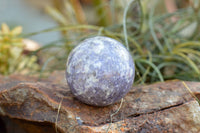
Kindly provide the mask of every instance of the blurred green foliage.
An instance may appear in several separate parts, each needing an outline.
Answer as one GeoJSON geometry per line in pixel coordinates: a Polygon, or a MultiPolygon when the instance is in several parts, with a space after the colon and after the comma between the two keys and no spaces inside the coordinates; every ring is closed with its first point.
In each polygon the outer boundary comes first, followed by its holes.
{"type": "Polygon", "coordinates": [[[22,27],[19,26],[14,28],[13,30],[10,30],[8,26],[6,24],[2,24],[0,31],[0,74],[7,75],[14,73],[20,73],[24,74],[27,73],[29,74],[34,72],[38,70],[39,68],[39,66],[36,61],[37,61],[37,57],[35,56],[30,56],[23,54],[23,52],[25,45],[23,42],[23,39],[18,35],[20,35],[22,31],[22,27]]]}
{"type": "Polygon", "coordinates": [[[123,1],[119,0],[114,0],[90,1],[89,5],[86,5],[77,0],[73,1],[74,2],[65,0],[58,6],[47,8],[48,13],[58,22],[59,26],[54,28],[29,34],[29,36],[45,32],[60,31],[63,35],[62,39],[45,46],[38,51],[49,51],[52,47],[54,50],[49,55],[45,64],[43,70],[49,71],[57,69],[65,69],[65,63],[70,50],[81,41],[88,37],[100,35],[111,37],[123,43],[132,55],[134,59],[136,67],[136,76],[135,83],[140,84],[161,81],[172,79],[176,79],[200,81],[200,3],[195,0],[185,1],[187,6],[181,7],[181,2],[179,2],[175,12],[171,12],[163,11],[166,7],[165,3],[157,0],[127,0],[123,1]],[[90,11],[86,11],[84,7],[90,6],[90,11]],[[82,16],[78,16],[78,12],[82,14],[82,16]],[[74,6],[78,4],[80,6],[74,6]]]}

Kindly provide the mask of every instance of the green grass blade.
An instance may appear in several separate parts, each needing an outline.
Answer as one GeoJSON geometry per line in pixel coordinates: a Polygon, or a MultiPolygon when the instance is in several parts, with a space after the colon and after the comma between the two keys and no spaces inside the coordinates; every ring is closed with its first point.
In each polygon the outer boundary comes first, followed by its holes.
{"type": "Polygon", "coordinates": [[[98,32],[102,27],[91,25],[66,25],[68,26],[56,27],[47,29],[37,32],[30,33],[28,34],[24,34],[23,37],[25,38],[36,35],[48,32],[62,31],[73,30],[78,30],[85,29],[94,30],[98,32]]]}
{"type": "Polygon", "coordinates": [[[127,33],[126,23],[127,13],[129,8],[131,4],[132,3],[136,0],[133,0],[129,1],[129,2],[126,7],[124,11],[123,18],[123,29],[125,41],[126,46],[129,51],[128,37],[126,36],[128,36],[127,33]]]}
{"type": "Polygon", "coordinates": [[[188,57],[182,53],[174,53],[177,55],[181,57],[187,61],[186,63],[187,65],[191,66],[191,67],[196,73],[200,74],[200,72],[198,66],[188,57]],[[189,63],[190,64],[188,64],[188,63],[189,63]]]}
{"type": "Polygon", "coordinates": [[[179,44],[174,47],[174,49],[178,49],[184,47],[188,47],[189,46],[193,47],[197,46],[195,47],[200,47],[200,42],[194,41],[189,41],[187,42],[186,42],[179,44]]]}
{"type": "Polygon", "coordinates": [[[160,71],[156,66],[156,65],[149,61],[144,59],[139,59],[136,61],[150,65],[157,73],[160,80],[162,83],[164,81],[163,77],[160,71]]]}
{"type": "Polygon", "coordinates": [[[154,30],[154,26],[153,22],[154,24],[153,17],[155,6],[154,4],[154,6],[150,12],[149,17],[149,21],[148,21],[150,32],[154,40],[156,45],[161,52],[163,52],[163,48],[157,37],[157,36],[154,30]]]}

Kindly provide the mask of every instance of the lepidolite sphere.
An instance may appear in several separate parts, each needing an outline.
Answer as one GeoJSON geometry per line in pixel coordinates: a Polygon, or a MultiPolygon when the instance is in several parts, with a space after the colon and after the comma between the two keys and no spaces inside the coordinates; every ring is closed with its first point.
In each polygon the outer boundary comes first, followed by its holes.
{"type": "Polygon", "coordinates": [[[83,102],[87,104],[98,106],[106,106],[114,103],[118,101],[126,95],[129,91],[133,83],[135,74],[135,68],[133,60],[131,56],[125,47],[119,42],[113,39],[106,37],[100,36],[87,39],[82,42],[76,47],[73,49],[68,58],[67,64],[66,77],[67,81],[72,93],[74,94],[76,98],[83,102]]]}

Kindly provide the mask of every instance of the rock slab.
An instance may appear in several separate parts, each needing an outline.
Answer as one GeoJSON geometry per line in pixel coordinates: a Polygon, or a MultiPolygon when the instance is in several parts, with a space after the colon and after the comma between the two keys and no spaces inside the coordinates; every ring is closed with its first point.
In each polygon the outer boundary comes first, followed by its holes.
{"type": "MultiPolygon", "coordinates": [[[[75,133],[79,132],[86,133],[90,132],[93,133],[105,133],[107,132],[112,133],[145,132],[189,132],[193,133],[200,132],[200,108],[198,103],[190,94],[181,81],[171,81],[142,86],[135,86],[125,97],[122,101],[112,105],[104,107],[96,107],[84,104],[77,100],[72,94],[66,84],[63,84],[54,79],[55,82],[51,81],[51,77],[47,80],[39,80],[35,78],[16,78],[16,76],[12,76],[5,78],[0,76],[0,124],[5,126],[5,128],[0,128],[0,132],[6,131],[8,133],[13,131],[12,127],[16,127],[16,130],[23,130],[20,132],[29,133],[41,132],[57,133],[55,132],[64,133],[75,133]]],[[[194,94],[198,97],[200,97],[200,82],[185,82],[194,94]]]]}

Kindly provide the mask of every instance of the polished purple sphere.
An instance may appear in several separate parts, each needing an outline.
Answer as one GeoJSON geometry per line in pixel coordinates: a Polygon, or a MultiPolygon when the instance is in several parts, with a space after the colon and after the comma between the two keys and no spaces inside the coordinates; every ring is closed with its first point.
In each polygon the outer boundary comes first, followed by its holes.
{"type": "Polygon", "coordinates": [[[90,105],[99,106],[106,106],[114,103],[118,101],[126,95],[130,90],[134,80],[135,72],[135,68],[133,60],[131,56],[125,47],[119,42],[111,38],[100,36],[90,38],[83,41],[78,46],[73,49],[68,58],[67,62],[66,77],[67,81],[72,93],[74,94],[76,98],[85,103],[90,105]]]}

